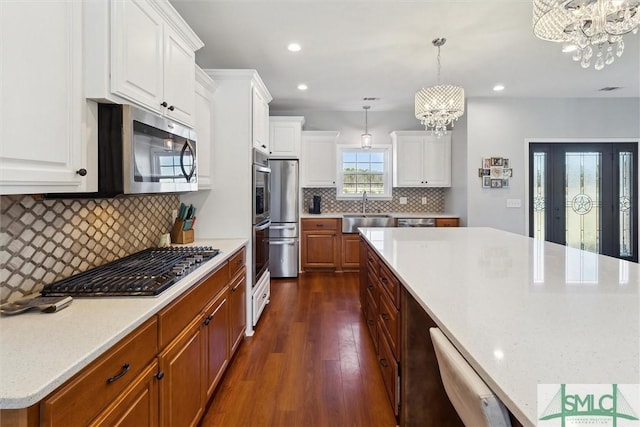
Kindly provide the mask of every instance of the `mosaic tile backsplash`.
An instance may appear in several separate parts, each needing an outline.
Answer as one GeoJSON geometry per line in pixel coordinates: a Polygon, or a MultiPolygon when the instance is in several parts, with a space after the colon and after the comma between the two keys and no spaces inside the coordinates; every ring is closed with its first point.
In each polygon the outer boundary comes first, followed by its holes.
{"type": "Polygon", "coordinates": [[[0,196],[0,303],[14,300],[38,291],[45,285],[150,247],[157,246],[160,234],[169,232],[172,225],[172,212],[180,203],[178,195],[161,195],[133,196],[109,199],[38,200],[28,195],[0,196]]]}
{"type": "MultiPolygon", "coordinates": [[[[422,212],[437,213],[444,213],[445,197],[445,188],[421,188],[403,187],[403,188],[392,188],[392,200],[368,200],[367,205],[367,211],[371,213],[383,212],[381,213],[397,212],[418,213],[422,212]],[[407,204],[400,204],[399,197],[407,197],[407,204]],[[426,197],[427,203],[422,205],[422,197],[426,197]]],[[[336,188],[303,188],[304,212],[308,212],[309,207],[312,202],[313,196],[321,196],[321,213],[359,212],[362,208],[362,200],[336,200],[336,188]]]]}

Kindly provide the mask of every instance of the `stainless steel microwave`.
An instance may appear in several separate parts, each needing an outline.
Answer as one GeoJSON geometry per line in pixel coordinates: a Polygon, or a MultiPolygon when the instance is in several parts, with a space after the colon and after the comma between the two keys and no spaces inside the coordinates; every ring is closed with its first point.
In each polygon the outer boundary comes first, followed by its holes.
{"type": "Polygon", "coordinates": [[[169,193],[194,191],[198,189],[196,136],[193,130],[165,118],[129,105],[98,104],[98,196],[111,197],[121,194],[169,193]]]}

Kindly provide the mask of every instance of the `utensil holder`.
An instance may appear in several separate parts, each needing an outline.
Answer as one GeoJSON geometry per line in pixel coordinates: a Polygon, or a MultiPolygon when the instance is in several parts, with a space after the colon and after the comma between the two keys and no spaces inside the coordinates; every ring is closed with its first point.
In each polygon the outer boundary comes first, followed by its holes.
{"type": "Polygon", "coordinates": [[[171,233],[171,242],[173,243],[182,244],[191,243],[195,241],[195,236],[194,229],[192,228],[188,230],[183,230],[185,221],[176,217],[171,233]]]}

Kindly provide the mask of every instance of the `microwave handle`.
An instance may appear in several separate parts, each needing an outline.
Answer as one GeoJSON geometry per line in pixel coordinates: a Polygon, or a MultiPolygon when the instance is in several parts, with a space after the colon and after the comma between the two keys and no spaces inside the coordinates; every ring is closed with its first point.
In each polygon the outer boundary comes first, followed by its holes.
{"type": "Polygon", "coordinates": [[[181,170],[189,183],[195,172],[196,162],[196,156],[195,151],[190,141],[188,139],[182,148],[180,156],[180,162],[181,170]],[[188,148],[191,153],[193,160],[191,170],[187,173],[184,166],[184,156],[188,148]]]}

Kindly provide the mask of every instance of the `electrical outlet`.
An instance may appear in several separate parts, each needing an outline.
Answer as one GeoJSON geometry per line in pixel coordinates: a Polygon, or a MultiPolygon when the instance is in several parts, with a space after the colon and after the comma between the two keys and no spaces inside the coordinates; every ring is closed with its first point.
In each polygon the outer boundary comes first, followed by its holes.
{"type": "Polygon", "coordinates": [[[399,200],[399,204],[404,205],[402,204],[407,204],[407,197],[400,197],[399,200]]]}
{"type": "Polygon", "coordinates": [[[421,202],[424,205],[428,204],[427,203],[427,197],[422,197],[421,202]]]}
{"type": "Polygon", "coordinates": [[[177,209],[173,209],[175,210],[172,210],[172,220],[175,220],[176,219],[178,214],[178,210],[177,209]]]}
{"type": "Polygon", "coordinates": [[[520,208],[521,206],[521,199],[507,199],[506,202],[506,207],[509,208],[520,208]]]}

